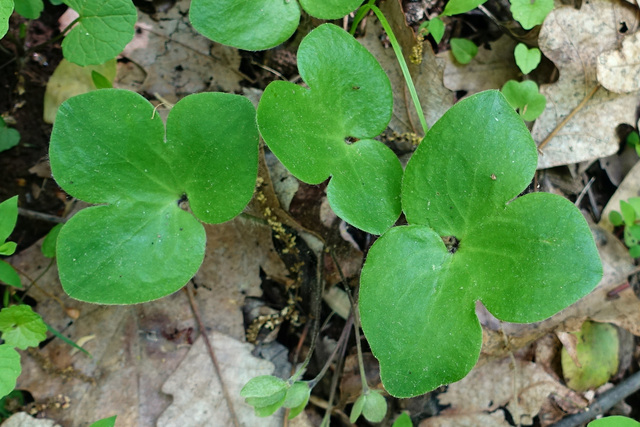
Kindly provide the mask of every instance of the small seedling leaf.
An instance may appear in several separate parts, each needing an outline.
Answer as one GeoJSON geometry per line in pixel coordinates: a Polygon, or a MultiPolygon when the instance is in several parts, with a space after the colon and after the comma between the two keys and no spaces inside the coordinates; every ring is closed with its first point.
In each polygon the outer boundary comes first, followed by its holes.
{"type": "Polygon", "coordinates": [[[630,226],[634,224],[636,219],[636,212],[634,208],[631,204],[626,201],[622,200],[620,204],[622,216],[626,225],[630,226]]]}
{"type": "Polygon", "coordinates": [[[629,253],[632,258],[636,258],[640,257],[640,245],[634,245],[629,248],[629,253]]]}
{"type": "Polygon", "coordinates": [[[622,216],[619,212],[615,211],[611,211],[609,215],[609,219],[613,226],[620,226],[624,224],[624,221],[622,216]]]}
{"type": "Polygon", "coordinates": [[[533,193],[516,198],[529,184],[537,166],[537,149],[526,126],[498,91],[480,93],[458,102],[431,128],[407,165],[402,190],[403,209],[410,225],[392,228],[373,244],[362,271],[359,303],[362,326],[373,353],[380,360],[382,381],[389,393],[399,397],[415,396],[464,377],[477,361],[482,343],[482,331],[475,313],[476,302],[480,300],[492,314],[501,320],[520,323],[538,321],[549,317],[590,292],[603,275],[598,253],[588,226],[580,211],[567,199],[547,193],[533,193]]]}
{"type": "Polygon", "coordinates": [[[445,29],[444,22],[440,18],[436,17],[430,21],[426,21],[421,25],[421,29],[423,28],[427,30],[431,34],[434,39],[436,43],[440,43],[444,34],[445,29]]]}
{"type": "Polygon", "coordinates": [[[488,0],[450,0],[445,7],[444,12],[443,10],[442,15],[448,16],[460,14],[470,11],[476,8],[488,0]]]}
{"type": "Polygon", "coordinates": [[[455,59],[461,64],[468,64],[476,55],[478,51],[478,47],[471,41],[466,39],[456,38],[450,38],[451,51],[455,59]]]}
{"type": "Polygon", "coordinates": [[[514,80],[508,80],[501,90],[510,105],[519,112],[523,120],[530,121],[534,120],[544,112],[546,105],[546,100],[545,96],[539,93],[538,86],[534,81],[528,80],[522,82],[518,82],[514,80]]]}
{"type": "Polygon", "coordinates": [[[536,0],[532,2],[529,0],[510,0],[511,4],[511,11],[514,19],[518,21],[524,29],[528,30],[537,25],[541,25],[546,17],[553,8],[554,4],[553,0],[536,0]]]}
{"type": "Polygon", "coordinates": [[[21,372],[20,359],[20,355],[14,348],[7,344],[2,344],[0,347],[0,397],[3,397],[9,394],[15,388],[17,379],[21,372]]]}
{"type": "Polygon", "coordinates": [[[67,34],[62,43],[63,55],[69,61],[81,66],[102,64],[111,59],[115,58],[133,38],[135,23],[137,19],[137,11],[131,0],[105,0],[101,1],[87,0],[66,0],[66,4],[79,13],[78,24],[67,34]]]}
{"type": "Polygon", "coordinates": [[[534,47],[530,49],[523,43],[519,43],[515,48],[514,53],[516,63],[522,72],[524,74],[528,74],[536,68],[539,64],[541,60],[541,53],[539,49],[534,47]]]}
{"type": "Polygon", "coordinates": [[[309,400],[311,390],[308,383],[299,381],[294,383],[287,392],[285,401],[282,406],[290,408],[289,415],[289,419],[293,419],[303,411],[309,400]]]}
{"type": "Polygon", "coordinates": [[[57,240],[59,233],[63,226],[63,224],[59,224],[54,226],[45,237],[42,244],[41,250],[44,256],[48,258],[54,258],[56,254],[57,240]]]}
{"type": "Polygon", "coordinates": [[[627,135],[626,142],[629,145],[634,147],[640,145],[640,135],[635,130],[627,135]]]}
{"type": "Polygon", "coordinates": [[[315,29],[302,41],[298,53],[299,72],[309,89],[288,82],[278,81],[271,83],[265,91],[258,106],[257,121],[262,136],[274,154],[298,179],[311,184],[318,184],[332,176],[326,192],[332,208],[338,216],[354,226],[374,234],[380,234],[393,225],[399,216],[401,208],[399,196],[402,168],[395,154],[386,145],[372,139],[386,128],[392,113],[392,93],[388,78],[373,56],[349,34],[335,25],[325,24],[315,29]]]}
{"type": "Polygon", "coordinates": [[[9,26],[9,19],[14,9],[14,4],[13,0],[0,0],[0,39],[5,36],[8,30],[9,26]]]}
{"type": "Polygon", "coordinates": [[[16,271],[11,265],[4,261],[0,259],[0,281],[14,287],[18,288],[22,288],[20,277],[16,271]]]}
{"type": "Polygon", "coordinates": [[[381,422],[384,418],[386,414],[387,410],[387,403],[385,399],[380,392],[374,390],[370,390],[369,393],[364,396],[364,404],[362,410],[362,414],[369,422],[376,423],[381,422]]]}
{"type": "Polygon", "coordinates": [[[16,13],[28,19],[38,19],[41,13],[44,9],[44,5],[42,0],[14,0],[16,13]]]}
{"type": "Polygon", "coordinates": [[[6,200],[0,204],[0,243],[4,243],[13,231],[15,227],[17,221],[18,213],[18,196],[14,196],[6,200]]]}
{"type": "Polygon", "coordinates": [[[258,142],[254,108],[246,98],[231,94],[205,93],[191,95],[178,102],[170,112],[165,130],[161,120],[150,103],[137,93],[116,89],[102,89],[71,98],[60,107],[51,137],[50,156],[52,173],[60,186],[73,196],[91,203],[107,204],[85,209],[70,219],[60,232],[57,242],[57,257],[61,283],[71,297],[85,301],[106,304],[131,304],[160,298],[178,290],[195,274],[204,257],[205,231],[197,219],[209,223],[225,222],[240,213],[252,196],[257,172],[258,142]],[[180,204],[187,200],[193,215],[182,209],[180,204]]]}
{"type": "Polygon", "coordinates": [[[308,14],[319,19],[330,20],[339,19],[352,12],[364,1],[362,0],[299,0],[302,7],[308,14]]]}
{"type": "Polygon", "coordinates": [[[0,311],[0,332],[2,332],[2,338],[6,344],[23,350],[29,347],[35,347],[46,338],[47,327],[40,316],[32,310],[30,306],[26,305],[16,305],[5,308],[0,311]]]}
{"type": "Polygon", "coordinates": [[[640,427],[640,423],[630,418],[625,417],[621,416],[609,416],[611,417],[606,417],[590,422],[587,427],[640,427]]]}
{"type": "Polygon", "coordinates": [[[18,144],[20,140],[20,134],[16,129],[10,128],[6,125],[5,121],[0,117],[0,152],[7,150],[12,148],[18,144]]]}
{"type": "Polygon", "coordinates": [[[116,417],[118,417],[114,415],[114,416],[102,419],[95,422],[90,425],[89,427],[114,427],[116,422],[116,417]]]}
{"type": "Polygon", "coordinates": [[[392,426],[393,427],[413,427],[413,425],[410,416],[406,413],[403,412],[400,416],[397,417],[392,426]]]}
{"type": "Polygon", "coordinates": [[[354,403],[350,414],[350,421],[353,425],[355,423],[362,413],[363,407],[364,407],[365,395],[361,394],[354,403]]]}
{"type": "Polygon", "coordinates": [[[581,330],[575,333],[577,340],[576,352],[580,367],[576,365],[564,347],[561,353],[561,360],[564,378],[569,387],[577,391],[584,391],[604,385],[618,370],[618,361],[619,343],[617,330],[614,325],[587,321],[582,326],[581,330]]]}
{"type": "Polygon", "coordinates": [[[240,395],[245,398],[247,404],[255,407],[256,413],[260,416],[267,416],[272,414],[276,410],[284,404],[287,395],[288,387],[286,381],[276,377],[268,375],[253,378],[242,388],[240,395]]]}
{"type": "Polygon", "coordinates": [[[16,247],[17,249],[17,244],[14,242],[6,242],[0,245],[0,255],[5,256],[9,256],[15,253],[16,247]]]}

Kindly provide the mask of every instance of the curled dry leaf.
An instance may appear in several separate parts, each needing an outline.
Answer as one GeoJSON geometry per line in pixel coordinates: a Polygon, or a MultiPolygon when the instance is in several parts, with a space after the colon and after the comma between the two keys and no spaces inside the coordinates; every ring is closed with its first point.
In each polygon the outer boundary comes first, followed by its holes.
{"type": "MultiPolygon", "coordinates": [[[[539,44],[541,51],[559,68],[560,74],[558,82],[541,86],[541,93],[547,97],[547,108],[536,121],[532,130],[533,138],[540,144],[597,86],[596,71],[597,58],[600,54],[618,48],[623,24],[632,31],[637,25],[636,9],[621,0],[592,0],[583,4],[581,9],[577,10],[572,7],[563,7],[553,10],[547,17],[540,31],[539,44]]],[[[620,95],[600,88],[590,99],[545,146],[537,167],[543,168],[580,162],[613,154],[618,150],[619,142],[615,129],[619,123],[635,123],[635,109],[638,102],[638,93],[620,95]]]]}
{"type": "Polygon", "coordinates": [[[610,91],[618,93],[628,93],[640,90],[640,32],[636,32],[623,40],[621,49],[612,51],[606,52],[598,56],[597,67],[597,78],[600,84],[610,91]]]}

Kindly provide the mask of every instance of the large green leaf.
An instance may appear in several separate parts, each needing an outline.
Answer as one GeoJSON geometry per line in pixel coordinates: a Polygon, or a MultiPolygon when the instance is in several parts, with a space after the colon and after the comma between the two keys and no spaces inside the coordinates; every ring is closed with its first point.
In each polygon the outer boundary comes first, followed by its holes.
{"type": "MultiPolygon", "coordinates": [[[[189,18],[194,28],[206,37],[217,42],[246,50],[262,50],[271,48],[287,40],[297,29],[300,19],[300,5],[297,0],[193,0],[190,7],[189,18]]],[[[301,0],[300,2],[307,13],[321,19],[337,19],[342,17],[358,7],[362,0],[301,0]]]]}
{"type": "Polygon", "coordinates": [[[561,197],[543,193],[528,194],[514,200],[529,184],[536,168],[536,147],[525,125],[499,92],[489,90],[456,103],[430,130],[407,165],[402,191],[403,206],[409,225],[390,229],[370,249],[361,277],[360,310],[363,329],[374,353],[381,363],[381,377],[387,391],[398,397],[415,396],[464,377],[477,361],[482,341],[481,327],[475,314],[475,301],[480,301],[499,319],[512,322],[534,322],[550,316],[590,292],[602,276],[601,263],[587,224],[578,209],[561,197]]]}
{"type": "Polygon", "coordinates": [[[311,184],[317,184],[332,176],[327,192],[331,207],[342,219],[370,233],[380,234],[393,225],[400,213],[401,208],[399,199],[402,168],[396,156],[388,147],[372,139],[386,128],[392,114],[392,94],[388,78],[373,56],[347,33],[335,25],[325,24],[315,29],[302,41],[298,53],[299,72],[309,89],[286,82],[279,81],[271,83],[264,92],[258,108],[258,125],[265,142],[282,163],[299,179],[311,184]]]}
{"type": "Polygon", "coordinates": [[[134,35],[134,26],[137,19],[136,9],[131,0],[66,0],[65,3],[79,14],[78,22],[74,28],[67,34],[62,43],[64,57],[69,61],[81,66],[101,64],[117,56],[132,39],[134,35]]]}
{"type": "Polygon", "coordinates": [[[3,343],[0,347],[0,397],[3,397],[10,393],[15,387],[17,379],[21,372],[20,359],[20,355],[12,346],[3,343]]]}
{"type": "Polygon", "coordinates": [[[40,316],[32,310],[30,306],[26,305],[16,305],[5,308],[0,311],[0,331],[2,334],[2,338],[6,344],[23,350],[29,347],[35,347],[46,338],[47,327],[40,316]]]}
{"type": "Polygon", "coordinates": [[[41,13],[44,9],[44,5],[42,0],[15,0],[15,11],[22,16],[28,19],[38,19],[41,13]]]}
{"type": "Polygon", "coordinates": [[[9,26],[9,19],[14,9],[14,4],[13,0],[0,0],[0,38],[4,37],[8,30],[9,26]]]}
{"type": "Polygon", "coordinates": [[[151,104],[135,92],[113,89],[103,89],[69,99],[60,107],[52,135],[50,153],[52,172],[59,185],[73,196],[89,202],[107,204],[86,209],[75,215],[61,230],[57,243],[58,266],[62,285],[71,297],[85,301],[108,304],[137,303],[159,298],[178,290],[195,274],[204,257],[205,231],[196,218],[208,223],[219,223],[229,220],[242,211],[252,196],[257,172],[258,140],[254,108],[246,98],[231,94],[205,93],[188,96],[174,106],[167,120],[166,130],[151,104]],[[195,217],[181,208],[180,202],[187,199],[195,217]]]}

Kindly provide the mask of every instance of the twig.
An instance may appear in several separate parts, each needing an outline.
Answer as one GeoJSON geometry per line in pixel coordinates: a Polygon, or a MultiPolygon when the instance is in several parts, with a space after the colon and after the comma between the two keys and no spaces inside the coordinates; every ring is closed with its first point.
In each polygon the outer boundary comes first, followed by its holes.
{"type": "Polygon", "coordinates": [[[230,394],[225,384],[219,364],[214,352],[206,330],[204,327],[198,308],[189,284],[183,288],[188,296],[190,304],[203,338],[217,375],[220,381],[223,394],[223,396],[227,404],[234,427],[240,427],[240,425],[231,400],[230,394]]]}
{"type": "Polygon", "coordinates": [[[595,94],[601,86],[600,84],[597,84],[590,93],[585,96],[585,97],[563,120],[540,144],[538,147],[538,151],[542,154],[542,149],[568,122],[572,119],[575,114],[583,108],[586,104],[595,94]]]}
{"type": "Polygon", "coordinates": [[[580,204],[585,195],[595,181],[595,177],[591,177],[590,179],[578,196],[574,204],[578,208],[580,204]]]}
{"type": "Polygon", "coordinates": [[[65,223],[67,219],[54,215],[52,215],[35,211],[22,208],[18,208],[18,212],[21,216],[33,219],[36,219],[56,223],[65,223]]]}
{"type": "Polygon", "coordinates": [[[640,372],[637,372],[612,389],[605,392],[588,407],[585,411],[569,416],[554,424],[550,427],[575,427],[586,423],[605,413],[616,404],[640,389],[640,372]]]}

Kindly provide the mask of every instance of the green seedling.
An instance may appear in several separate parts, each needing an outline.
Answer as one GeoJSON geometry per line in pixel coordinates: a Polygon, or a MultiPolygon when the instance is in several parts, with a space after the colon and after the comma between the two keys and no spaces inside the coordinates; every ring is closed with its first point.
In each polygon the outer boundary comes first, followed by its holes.
{"type": "Polygon", "coordinates": [[[470,11],[476,8],[486,2],[488,0],[450,0],[445,7],[444,12],[443,10],[442,15],[449,16],[460,14],[470,11]]]}
{"type": "Polygon", "coordinates": [[[16,347],[24,350],[29,347],[35,347],[46,338],[46,334],[47,328],[42,319],[38,314],[32,311],[31,307],[24,305],[18,305],[2,309],[0,312],[0,330],[4,342],[0,347],[0,397],[3,397],[10,393],[15,387],[17,379],[20,374],[21,370],[19,353],[15,349],[16,347]]]}
{"type": "Polygon", "coordinates": [[[89,427],[114,427],[115,425],[117,416],[114,416],[106,418],[97,421],[91,424],[89,427]]]}
{"type": "Polygon", "coordinates": [[[519,22],[524,29],[529,30],[538,25],[541,25],[548,14],[553,10],[554,4],[553,0],[510,0],[512,14],[515,20],[519,22]]]}
{"type": "Polygon", "coordinates": [[[204,257],[205,231],[199,220],[208,223],[220,223],[231,219],[242,211],[252,196],[257,175],[258,141],[254,108],[248,99],[233,94],[205,93],[187,96],[176,104],[170,112],[165,128],[153,105],[137,93],[116,89],[103,89],[71,98],[60,106],[51,137],[50,154],[52,174],[60,186],[71,195],[85,201],[101,205],[82,210],[66,223],[57,238],[57,261],[62,286],[70,296],[83,301],[106,304],[132,304],[160,298],[178,290],[196,273],[204,257]],[[187,201],[192,214],[185,210],[187,201]]]}
{"type": "Polygon", "coordinates": [[[610,222],[615,226],[624,226],[624,241],[629,250],[630,255],[635,258],[640,257],[640,197],[633,197],[625,201],[620,201],[621,212],[611,211],[609,215],[610,222]]]}
{"type": "Polygon", "coordinates": [[[290,408],[289,419],[292,419],[299,415],[307,404],[310,397],[310,388],[308,382],[298,381],[293,382],[283,380],[274,376],[266,375],[253,378],[242,388],[240,395],[245,398],[246,403],[254,407],[256,415],[262,417],[270,416],[275,412],[282,407],[290,408]]]}
{"type": "Polygon", "coordinates": [[[588,226],[580,211],[568,200],[549,193],[532,193],[516,198],[530,183],[537,166],[536,146],[524,123],[498,91],[490,91],[477,94],[457,103],[432,127],[408,163],[402,185],[402,205],[409,225],[392,228],[377,240],[371,248],[361,274],[359,306],[362,326],[373,353],[380,361],[382,382],[389,393],[398,397],[416,396],[465,377],[477,361],[482,341],[482,331],[475,313],[476,302],[480,301],[497,319],[518,323],[535,322],[549,317],[590,292],[603,275],[600,259],[588,226]]]}
{"type": "Polygon", "coordinates": [[[236,0],[193,0],[190,7],[189,18],[194,28],[204,36],[214,41],[246,50],[262,50],[274,47],[288,39],[297,29],[300,19],[301,8],[311,16],[321,19],[338,19],[353,11],[361,4],[363,0],[295,0],[274,2],[270,0],[256,0],[240,2],[236,0]]]}
{"type": "Polygon", "coordinates": [[[518,43],[514,50],[514,55],[517,66],[518,66],[523,74],[528,74],[536,68],[539,64],[541,60],[541,53],[539,49],[534,47],[530,49],[523,43],[518,43]]]}
{"type": "Polygon", "coordinates": [[[387,410],[387,404],[385,399],[379,391],[369,389],[367,392],[359,396],[357,400],[354,402],[350,416],[350,422],[354,424],[361,414],[370,422],[375,423],[381,422],[386,414],[387,410]]]}
{"type": "MultiPolygon", "coordinates": [[[[18,215],[18,197],[15,196],[0,203],[0,256],[9,256],[15,253],[17,244],[7,240],[15,227],[18,215]]],[[[0,259],[0,281],[14,287],[22,287],[19,275],[10,264],[0,259]]]]}
{"type": "Polygon", "coordinates": [[[611,417],[606,417],[593,421],[588,424],[588,427],[640,427],[640,423],[630,418],[625,417],[621,416],[609,416],[611,417]]]}
{"type": "Polygon", "coordinates": [[[258,127],[263,138],[272,151],[294,176],[308,184],[318,184],[331,177],[327,190],[327,198],[336,214],[350,224],[373,234],[381,234],[395,223],[400,214],[400,187],[402,168],[396,155],[382,143],[373,139],[385,129],[391,118],[393,101],[390,83],[385,73],[373,56],[345,31],[332,24],[325,24],[310,32],[302,42],[298,51],[298,67],[301,76],[309,88],[282,81],[272,82],[266,89],[259,103],[257,115],[258,127]]]}
{"type": "Polygon", "coordinates": [[[0,117],[0,152],[8,150],[12,148],[17,145],[20,141],[21,136],[19,132],[15,129],[8,127],[6,123],[2,117],[0,117]]]}
{"type": "Polygon", "coordinates": [[[506,82],[501,91],[511,106],[519,113],[523,120],[530,121],[534,120],[544,112],[546,105],[546,97],[539,93],[537,84],[533,81],[529,80],[518,82],[514,80],[506,82]]]}
{"type": "Polygon", "coordinates": [[[450,41],[451,48],[451,52],[458,63],[463,64],[467,64],[477,55],[478,51],[478,47],[471,41],[466,39],[456,38],[451,38],[450,41]]]}
{"type": "Polygon", "coordinates": [[[580,331],[573,334],[577,337],[576,355],[579,366],[574,361],[564,347],[561,352],[561,361],[563,374],[567,387],[580,392],[596,388],[604,384],[618,371],[619,343],[617,329],[612,325],[587,321],[582,326],[580,331]]]}
{"type": "Polygon", "coordinates": [[[444,35],[445,29],[444,22],[440,18],[436,17],[429,21],[424,21],[420,26],[420,30],[426,35],[431,34],[434,39],[436,43],[440,43],[444,35]]]}

